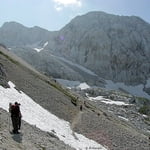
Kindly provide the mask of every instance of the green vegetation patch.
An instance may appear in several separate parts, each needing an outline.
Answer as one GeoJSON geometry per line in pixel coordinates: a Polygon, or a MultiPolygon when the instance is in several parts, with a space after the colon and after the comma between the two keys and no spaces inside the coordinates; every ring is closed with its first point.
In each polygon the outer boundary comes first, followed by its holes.
{"type": "Polygon", "coordinates": [[[145,105],[141,107],[140,107],[139,111],[141,114],[148,115],[149,117],[150,113],[150,106],[149,105],[145,105]]]}

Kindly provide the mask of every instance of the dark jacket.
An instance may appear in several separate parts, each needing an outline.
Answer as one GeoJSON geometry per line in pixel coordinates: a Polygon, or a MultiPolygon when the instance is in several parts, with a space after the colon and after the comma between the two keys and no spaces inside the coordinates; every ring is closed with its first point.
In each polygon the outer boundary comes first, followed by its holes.
{"type": "Polygon", "coordinates": [[[18,105],[12,105],[11,108],[11,116],[14,117],[19,117],[20,115],[20,109],[18,105]]]}

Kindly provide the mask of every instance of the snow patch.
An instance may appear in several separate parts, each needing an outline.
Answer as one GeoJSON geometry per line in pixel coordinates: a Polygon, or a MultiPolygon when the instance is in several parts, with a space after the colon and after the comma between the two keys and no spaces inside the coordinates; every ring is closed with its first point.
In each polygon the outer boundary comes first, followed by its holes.
{"type": "Polygon", "coordinates": [[[128,121],[130,120],[126,118],[121,116],[117,116],[120,118],[126,121],[128,121]]]}
{"type": "Polygon", "coordinates": [[[91,97],[88,96],[88,93],[86,93],[86,97],[87,96],[89,100],[93,101],[94,99],[94,101],[101,100],[99,101],[104,100],[103,96],[91,97]]]}
{"type": "Polygon", "coordinates": [[[81,83],[78,87],[77,85],[77,88],[81,88],[79,89],[84,90],[90,88],[90,86],[84,82],[85,83],[81,83]]]}
{"type": "Polygon", "coordinates": [[[148,116],[143,114],[142,116],[145,118],[148,118],[148,116]]]}
{"type": "Polygon", "coordinates": [[[32,48],[38,52],[42,51],[48,44],[48,40],[47,42],[45,42],[42,48],[32,48]]]}
{"type": "Polygon", "coordinates": [[[100,101],[106,104],[111,104],[112,106],[112,104],[120,106],[125,105],[130,105],[126,103],[121,101],[115,101],[108,99],[102,97],[104,96],[98,96],[96,97],[88,97],[89,100],[94,101],[100,101]]]}
{"type": "Polygon", "coordinates": [[[44,43],[43,47],[45,48],[48,44],[48,40],[46,43],[44,43]]]}
{"type": "Polygon", "coordinates": [[[42,51],[44,48],[34,48],[34,50],[36,50],[38,52],[42,51]]]}
{"type": "Polygon", "coordinates": [[[15,88],[15,84],[13,84],[13,83],[9,81],[8,84],[10,87],[11,88],[15,88]]]}
{"type": "Polygon", "coordinates": [[[75,88],[81,89],[82,90],[90,88],[90,87],[87,83],[83,82],[85,83],[80,83],[80,81],[73,81],[61,79],[56,79],[59,83],[65,86],[70,89],[75,88]]]}
{"type": "Polygon", "coordinates": [[[88,147],[93,147],[98,148],[102,150],[107,150],[103,146],[92,140],[91,140],[80,134],[76,133],[73,134],[73,132],[71,129],[69,122],[63,120],[54,115],[43,108],[38,104],[33,101],[30,97],[23,92],[22,91],[18,92],[14,87],[16,86],[11,82],[9,80],[8,84],[10,85],[10,88],[5,89],[4,87],[0,86],[0,96],[1,98],[0,103],[0,107],[1,107],[7,111],[8,111],[8,107],[10,102],[14,103],[16,101],[20,103],[21,105],[21,111],[23,116],[23,120],[24,120],[30,124],[35,125],[39,128],[44,131],[50,132],[54,131],[57,133],[55,133],[59,138],[61,140],[65,143],[73,147],[78,150],[82,149],[83,150],[87,148],[88,147]]]}
{"type": "Polygon", "coordinates": [[[112,104],[120,106],[125,105],[130,105],[123,102],[119,101],[105,100],[102,101],[102,102],[107,104],[111,104],[112,106],[112,104]]]}

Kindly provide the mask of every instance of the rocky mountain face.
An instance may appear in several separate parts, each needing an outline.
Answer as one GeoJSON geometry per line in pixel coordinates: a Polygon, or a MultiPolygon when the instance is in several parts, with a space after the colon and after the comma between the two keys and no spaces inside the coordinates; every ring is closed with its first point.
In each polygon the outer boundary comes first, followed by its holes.
{"type": "Polygon", "coordinates": [[[39,46],[43,44],[44,41],[50,38],[51,34],[49,31],[36,26],[32,28],[28,28],[16,22],[6,22],[0,29],[0,42],[8,47],[17,47],[22,46],[30,47],[36,45],[36,46],[39,45],[39,46]]]}
{"type": "Polygon", "coordinates": [[[130,17],[110,15],[105,13],[99,12],[92,12],[85,15],[76,17],[71,22],[58,32],[57,36],[57,41],[53,39],[53,45],[49,41],[48,49],[53,50],[53,53],[57,54],[62,56],[86,67],[93,71],[100,76],[106,79],[112,80],[118,82],[122,82],[130,84],[134,84],[143,83],[149,78],[150,74],[150,64],[149,60],[150,52],[150,25],[139,18],[134,16],[130,17]]]}
{"type": "Polygon", "coordinates": [[[3,47],[8,48],[16,54],[21,57],[30,64],[45,74],[57,78],[64,78],[72,80],[84,80],[82,76],[77,72],[60,60],[53,56],[47,50],[40,52],[40,50],[43,46],[43,50],[46,46],[48,41],[53,38],[56,33],[57,32],[51,32],[44,29],[42,29],[38,27],[28,28],[18,23],[14,22],[8,22],[3,25],[0,29],[0,42],[3,47]],[[45,46],[43,44],[47,43],[45,46]],[[39,50],[39,53],[36,51],[39,50]]]}
{"type": "Polygon", "coordinates": [[[60,78],[72,80],[78,80],[88,82],[92,84],[104,86],[104,82],[101,78],[114,81],[115,82],[122,82],[129,85],[133,85],[144,84],[144,90],[148,93],[150,92],[150,88],[145,85],[150,76],[150,63],[149,59],[150,55],[150,25],[141,19],[137,17],[133,16],[130,17],[126,16],[119,16],[107,14],[103,12],[91,12],[85,15],[78,16],[72,20],[72,21],[59,31],[55,32],[50,32],[39,27],[27,28],[17,23],[12,22],[10,23],[5,23],[0,29],[0,43],[3,43],[19,56],[21,57],[36,68],[41,71],[47,75],[51,75],[56,78],[60,78]],[[74,66],[60,58],[64,58],[76,64],[83,66],[92,71],[97,75],[92,76],[84,72],[80,69],[74,66]],[[34,51],[38,49],[40,51],[34,51]]]}

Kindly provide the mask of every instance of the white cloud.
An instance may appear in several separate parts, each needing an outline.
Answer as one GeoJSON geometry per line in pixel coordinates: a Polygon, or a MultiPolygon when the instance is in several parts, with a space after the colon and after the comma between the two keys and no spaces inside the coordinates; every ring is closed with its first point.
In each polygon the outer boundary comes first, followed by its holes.
{"type": "Polygon", "coordinates": [[[57,10],[55,11],[61,11],[63,8],[60,6],[55,5],[55,7],[53,7],[57,10]]]}
{"type": "Polygon", "coordinates": [[[55,9],[58,11],[62,10],[64,7],[74,6],[81,7],[82,5],[82,4],[81,0],[53,0],[55,3],[55,9]]]}
{"type": "Polygon", "coordinates": [[[72,5],[81,6],[82,4],[81,5],[81,0],[55,0],[53,1],[59,5],[63,5],[65,6],[72,5]]]}

